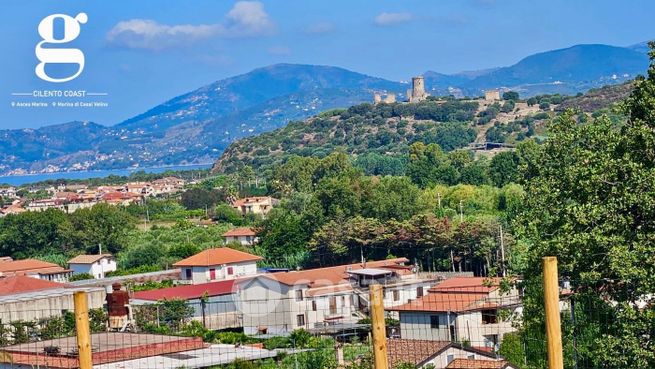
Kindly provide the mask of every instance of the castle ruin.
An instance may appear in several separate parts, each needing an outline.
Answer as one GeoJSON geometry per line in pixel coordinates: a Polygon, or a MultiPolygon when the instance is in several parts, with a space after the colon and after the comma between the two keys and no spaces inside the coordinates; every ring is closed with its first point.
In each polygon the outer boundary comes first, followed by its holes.
{"type": "Polygon", "coordinates": [[[413,103],[419,102],[425,100],[429,95],[425,90],[424,77],[422,76],[412,77],[412,89],[407,89],[407,94],[408,102],[413,103]]]}
{"type": "Polygon", "coordinates": [[[496,101],[501,100],[500,93],[500,91],[496,89],[492,89],[494,90],[485,90],[484,93],[484,97],[486,101],[496,101]]]}
{"type": "MultiPolygon", "coordinates": [[[[429,95],[425,90],[425,85],[423,76],[412,77],[412,88],[407,90],[407,101],[411,103],[419,102],[425,100],[429,95]]],[[[396,102],[396,95],[393,93],[385,93],[375,92],[373,95],[373,100],[374,104],[386,103],[389,104],[396,102]]]]}
{"type": "Polygon", "coordinates": [[[390,104],[396,102],[396,95],[393,93],[388,93],[384,96],[380,93],[376,92],[375,94],[374,92],[374,102],[375,104],[384,103],[390,104]]]}

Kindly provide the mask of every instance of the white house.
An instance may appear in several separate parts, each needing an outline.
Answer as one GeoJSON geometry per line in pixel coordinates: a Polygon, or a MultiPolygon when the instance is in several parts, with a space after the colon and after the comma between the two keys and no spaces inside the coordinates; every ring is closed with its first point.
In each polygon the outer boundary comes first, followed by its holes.
{"type": "Polygon", "coordinates": [[[352,264],[323,268],[264,274],[260,275],[240,284],[240,300],[243,317],[244,331],[249,334],[262,333],[277,334],[291,331],[299,328],[310,329],[351,324],[367,316],[361,312],[368,306],[368,287],[373,279],[384,286],[389,292],[388,306],[405,303],[434,284],[437,280],[420,278],[413,267],[404,265],[408,260],[404,258],[393,259],[367,262],[363,264],[352,264]]]}
{"type": "Polygon", "coordinates": [[[117,269],[117,265],[114,257],[110,254],[99,254],[95,255],[79,255],[73,258],[68,261],[69,269],[73,270],[73,274],[77,274],[86,273],[91,275],[96,279],[105,278],[106,273],[118,270],[117,269]]]}
{"type": "Polygon", "coordinates": [[[445,281],[428,290],[428,294],[422,297],[402,305],[392,307],[389,310],[399,313],[401,337],[407,339],[420,340],[465,342],[474,347],[497,350],[504,334],[515,331],[513,323],[521,314],[521,306],[518,292],[514,287],[508,291],[501,291],[498,278],[489,279],[480,277],[456,277],[445,281]]]}
{"type": "Polygon", "coordinates": [[[258,242],[258,238],[257,238],[256,233],[252,228],[246,227],[238,227],[240,228],[235,228],[228,231],[223,234],[224,244],[228,244],[233,242],[237,242],[244,246],[251,246],[258,242]]]}
{"type": "Polygon", "coordinates": [[[226,247],[218,248],[208,249],[176,263],[173,266],[181,269],[180,279],[184,281],[188,281],[194,284],[203,283],[220,280],[226,280],[238,278],[246,276],[252,276],[257,274],[257,261],[263,259],[258,256],[226,247]]]}

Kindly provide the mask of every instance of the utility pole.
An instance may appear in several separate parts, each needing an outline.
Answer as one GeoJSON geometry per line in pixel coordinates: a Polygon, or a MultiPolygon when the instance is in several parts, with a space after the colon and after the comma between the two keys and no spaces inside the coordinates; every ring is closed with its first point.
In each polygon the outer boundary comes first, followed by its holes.
{"type": "Polygon", "coordinates": [[[452,248],[450,251],[450,255],[452,270],[452,272],[455,272],[454,256],[452,248]]]}
{"type": "Polygon", "coordinates": [[[500,242],[502,270],[502,277],[506,277],[505,255],[504,243],[503,236],[503,232],[502,223],[500,226],[500,242]]]}
{"type": "Polygon", "coordinates": [[[438,204],[438,208],[441,209],[441,194],[439,191],[437,194],[438,204]]]}
{"type": "Polygon", "coordinates": [[[460,222],[463,222],[463,200],[460,200],[459,204],[460,212],[460,222]]]}

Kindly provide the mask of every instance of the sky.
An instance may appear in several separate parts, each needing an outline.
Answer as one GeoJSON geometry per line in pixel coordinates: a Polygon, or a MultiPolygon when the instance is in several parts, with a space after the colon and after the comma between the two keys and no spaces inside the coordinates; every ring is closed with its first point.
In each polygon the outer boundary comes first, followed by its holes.
{"type": "MultiPolygon", "coordinates": [[[[174,97],[218,80],[276,63],[291,63],[332,65],[391,80],[404,80],[428,70],[447,73],[511,65],[533,53],[588,43],[599,43],[626,46],[655,38],[655,29],[651,27],[655,5],[654,1],[560,0],[536,1],[512,0],[310,0],[264,0],[258,1],[176,0],[83,0],[4,0],[0,5],[3,17],[0,45],[4,46],[0,59],[0,129],[33,128],[76,120],[112,125],[124,121],[174,97]],[[79,35],[65,44],[44,44],[42,48],[78,49],[84,56],[84,67],[78,77],[66,82],[49,82],[38,77],[34,70],[40,62],[34,50],[43,39],[38,28],[43,19],[53,14],[63,14],[73,17],[86,13],[83,22],[70,20],[79,26],[79,35]],[[85,91],[95,96],[47,99],[32,94],[53,91],[85,91]],[[19,103],[45,102],[100,102],[102,106],[15,106],[19,103]]],[[[61,78],[72,76],[80,65],[45,63],[46,74],[61,78]]],[[[64,38],[63,19],[53,21],[53,38],[64,38]]]]}

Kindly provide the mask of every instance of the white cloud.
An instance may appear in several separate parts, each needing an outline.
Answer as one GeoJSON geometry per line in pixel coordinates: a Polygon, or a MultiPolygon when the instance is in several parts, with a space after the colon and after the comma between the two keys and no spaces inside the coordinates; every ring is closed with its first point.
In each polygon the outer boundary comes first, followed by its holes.
{"type": "Polygon", "coordinates": [[[310,34],[324,34],[329,33],[335,30],[335,26],[331,23],[322,21],[324,22],[319,22],[312,24],[305,28],[305,33],[310,34]]]}
{"type": "Polygon", "coordinates": [[[258,1],[238,1],[226,16],[227,22],[226,32],[231,36],[254,36],[268,34],[274,30],[274,25],[269,16],[266,12],[262,3],[258,1]]]}
{"type": "Polygon", "coordinates": [[[261,2],[255,1],[238,1],[225,16],[225,21],[221,23],[201,25],[172,25],[162,24],[150,19],[133,19],[119,22],[107,33],[107,40],[111,43],[118,46],[135,49],[160,50],[173,47],[185,46],[197,41],[214,37],[223,37],[227,38],[260,36],[269,34],[276,28],[266,12],[261,2]]]}
{"type": "Polygon", "coordinates": [[[406,12],[390,13],[384,12],[377,15],[374,19],[374,24],[381,26],[390,26],[408,22],[412,20],[413,18],[411,14],[406,12]]]}

